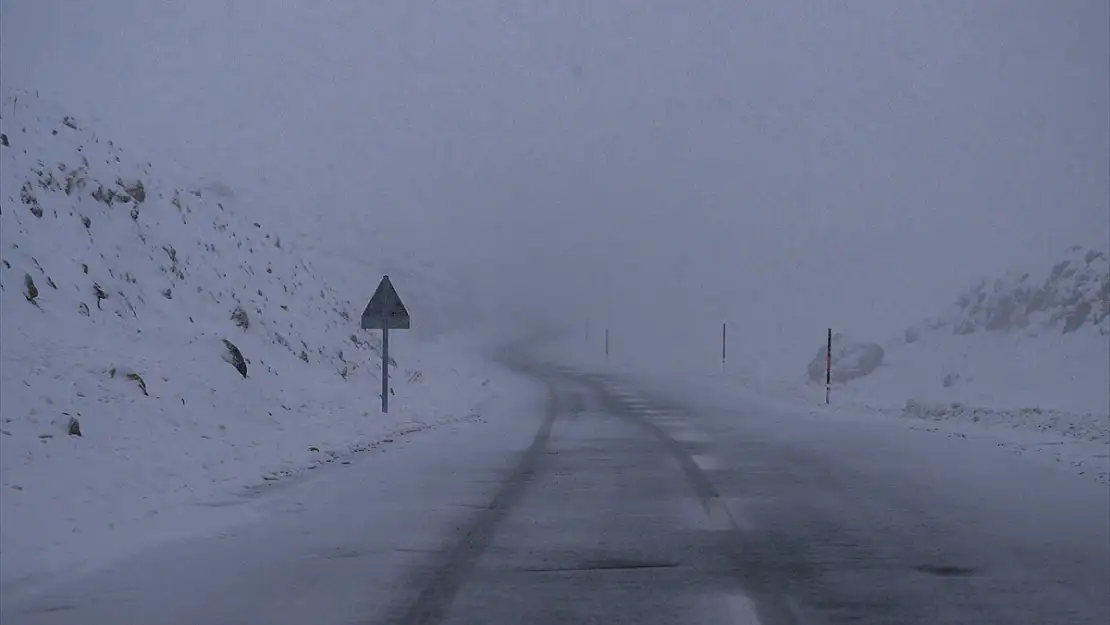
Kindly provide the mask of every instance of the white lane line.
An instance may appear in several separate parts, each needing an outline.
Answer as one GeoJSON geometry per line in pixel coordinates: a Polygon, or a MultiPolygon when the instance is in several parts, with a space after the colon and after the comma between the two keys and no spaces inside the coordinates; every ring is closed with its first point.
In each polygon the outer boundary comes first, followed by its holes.
{"type": "Polygon", "coordinates": [[[722,464],[713,456],[705,454],[696,454],[691,456],[692,461],[701,469],[705,471],[715,470],[721,468],[722,464]]]}
{"type": "Polygon", "coordinates": [[[733,517],[726,503],[719,497],[714,497],[705,501],[705,510],[710,522],[712,528],[719,531],[733,531],[737,526],[733,517]]]}
{"type": "Polygon", "coordinates": [[[735,498],[714,497],[704,502],[704,508],[709,520],[711,528],[718,531],[753,531],[758,528],[745,512],[743,503],[735,498]]]}
{"type": "Polygon", "coordinates": [[[673,439],[679,442],[690,443],[707,443],[711,442],[709,438],[706,434],[690,428],[676,428],[674,432],[671,435],[673,439]]]}
{"type": "Polygon", "coordinates": [[[662,412],[657,412],[655,415],[658,421],[663,424],[677,427],[682,426],[688,427],[690,419],[683,415],[677,415],[672,413],[662,412]]]}
{"type": "Polygon", "coordinates": [[[724,598],[727,610],[730,625],[761,625],[754,606],[750,599],[743,595],[739,594],[728,595],[724,598]]]}
{"type": "Polygon", "coordinates": [[[730,514],[735,529],[742,531],[754,531],[758,529],[756,524],[746,512],[746,507],[742,500],[734,497],[724,499],[724,503],[730,514]]]}

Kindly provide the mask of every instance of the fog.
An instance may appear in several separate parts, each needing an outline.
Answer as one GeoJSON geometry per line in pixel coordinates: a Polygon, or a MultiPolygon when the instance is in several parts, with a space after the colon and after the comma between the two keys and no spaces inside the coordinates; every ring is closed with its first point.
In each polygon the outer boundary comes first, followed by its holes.
{"type": "Polygon", "coordinates": [[[612,327],[615,344],[640,359],[665,343],[712,362],[721,322],[729,322],[734,360],[808,357],[828,326],[882,339],[943,308],[967,282],[1017,264],[1049,262],[1071,244],[1107,246],[1110,211],[1110,5],[1103,1],[843,2],[636,0],[411,2],[371,0],[164,0],[0,0],[0,68],[5,85],[29,88],[93,119],[135,151],[229,185],[248,203],[340,256],[367,261],[367,295],[381,263],[431,263],[441,274],[467,277],[473,299],[513,321],[543,318],[575,327],[612,327]]]}

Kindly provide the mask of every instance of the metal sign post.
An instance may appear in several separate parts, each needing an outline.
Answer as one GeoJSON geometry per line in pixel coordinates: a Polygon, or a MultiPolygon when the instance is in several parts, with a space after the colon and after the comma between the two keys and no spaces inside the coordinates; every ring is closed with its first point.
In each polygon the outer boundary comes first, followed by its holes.
{"type": "Polygon", "coordinates": [[[832,337],[832,329],[829,327],[827,337],[826,366],[826,404],[830,404],[831,382],[831,359],[832,337]]]}
{"type": "Polygon", "coordinates": [[[409,313],[399,297],[387,274],[382,279],[361,316],[361,329],[382,329],[382,389],[381,393],[383,413],[388,413],[389,381],[389,329],[410,329],[409,313]]]}
{"type": "Polygon", "coordinates": [[[727,323],[722,323],[722,332],[721,339],[722,343],[721,348],[721,360],[722,372],[726,371],[727,357],[727,323]]]}
{"type": "Polygon", "coordinates": [[[382,387],[381,391],[382,405],[382,413],[388,413],[389,383],[389,328],[382,328],[382,374],[381,379],[382,387]]]}

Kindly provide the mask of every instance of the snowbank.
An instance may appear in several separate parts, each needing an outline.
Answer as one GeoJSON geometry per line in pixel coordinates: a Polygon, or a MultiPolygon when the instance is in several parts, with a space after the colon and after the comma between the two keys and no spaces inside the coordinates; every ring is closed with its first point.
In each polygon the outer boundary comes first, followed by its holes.
{"type": "MultiPolygon", "coordinates": [[[[425,342],[403,332],[392,334],[391,413],[380,414],[380,335],[358,329],[358,316],[375,284],[339,284],[317,269],[311,254],[286,242],[297,224],[266,224],[263,210],[238,205],[231,180],[187,188],[149,163],[134,157],[75,118],[27,93],[5,96],[0,111],[4,145],[0,146],[0,313],[0,497],[0,578],[6,583],[119,553],[137,542],[199,529],[216,518],[200,507],[222,496],[327,462],[395,435],[446,422],[474,418],[520,384],[466,354],[441,335],[425,342]],[[246,376],[234,367],[228,344],[243,354],[246,376]],[[79,422],[81,436],[69,435],[71,418],[79,422]]],[[[367,259],[359,259],[363,275],[381,275],[367,259]]],[[[420,326],[420,307],[408,302],[420,326]]]]}
{"type": "Polygon", "coordinates": [[[910,399],[928,403],[954,403],[1008,410],[1032,408],[1078,413],[1110,415],[1110,341],[1091,329],[1073,334],[1026,337],[1010,334],[980,334],[968,336],[938,334],[911,344],[893,346],[887,350],[886,364],[869,376],[852,382],[839,390],[838,395],[883,408],[901,407],[910,399]]]}

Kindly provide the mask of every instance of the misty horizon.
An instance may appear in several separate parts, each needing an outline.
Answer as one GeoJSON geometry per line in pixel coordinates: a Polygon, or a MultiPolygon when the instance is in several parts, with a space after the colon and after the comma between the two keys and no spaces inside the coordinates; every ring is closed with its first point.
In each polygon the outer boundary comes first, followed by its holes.
{"type": "Polygon", "coordinates": [[[226,183],[255,214],[316,224],[300,238],[330,240],[329,250],[348,263],[367,260],[367,296],[376,281],[374,263],[441,266],[466,283],[482,305],[579,327],[589,321],[627,336],[655,334],[710,343],[724,321],[735,326],[736,355],[774,351],[781,344],[808,354],[828,325],[880,340],[944,308],[967,283],[1017,265],[1041,267],[1075,243],[1106,248],[1110,215],[1110,52],[1106,3],[859,3],[701,2],[438,3],[428,10],[408,3],[290,2],[261,11],[226,1],[96,3],[4,0],[3,49],[41,50],[35,57],[0,54],[5,87],[33,89],[89,117],[142,158],[182,166],[202,181],[226,183]],[[93,28],[106,19],[121,31],[93,28]]]}

